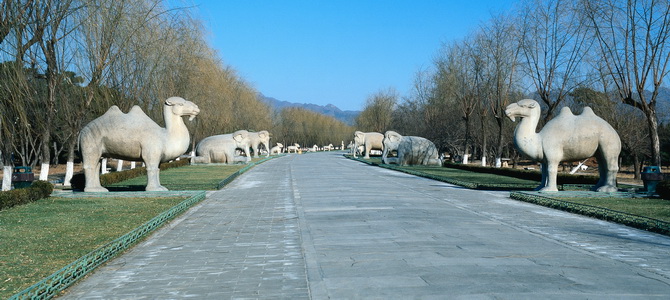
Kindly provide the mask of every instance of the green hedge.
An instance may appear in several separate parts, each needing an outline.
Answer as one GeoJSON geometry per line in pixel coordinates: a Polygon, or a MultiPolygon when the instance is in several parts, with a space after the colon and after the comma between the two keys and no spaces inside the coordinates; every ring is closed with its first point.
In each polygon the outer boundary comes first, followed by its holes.
{"type": "Polygon", "coordinates": [[[670,176],[670,175],[664,175],[666,176],[666,180],[659,182],[656,188],[656,191],[662,199],[665,199],[670,200],[670,181],[667,177],[670,176]]]}
{"type": "MultiPolygon", "coordinates": [[[[525,170],[509,168],[503,168],[487,167],[474,165],[460,164],[447,162],[443,164],[446,167],[459,169],[483,173],[487,173],[512,177],[522,179],[538,181],[541,181],[541,172],[538,170],[525,170]]],[[[557,184],[595,184],[599,181],[599,176],[587,175],[576,175],[561,173],[557,173],[557,184]]]]}
{"type": "Polygon", "coordinates": [[[45,198],[49,197],[53,190],[53,185],[46,181],[38,181],[33,182],[30,187],[0,192],[0,210],[6,209],[18,205],[25,204],[45,198]]]}
{"type": "MultiPolygon", "coordinates": [[[[146,175],[146,167],[136,167],[138,168],[126,170],[118,172],[112,172],[104,174],[100,176],[100,181],[102,186],[110,185],[116,183],[133,178],[144,175],[146,175]]],[[[71,185],[73,189],[78,190],[83,190],[85,187],[85,177],[84,173],[75,174],[71,180],[71,185]]],[[[174,161],[167,163],[162,163],[159,167],[161,171],[173,168],[184,166],[190,163],[189,159],[181,159],[183,160],[174,161]]]]}

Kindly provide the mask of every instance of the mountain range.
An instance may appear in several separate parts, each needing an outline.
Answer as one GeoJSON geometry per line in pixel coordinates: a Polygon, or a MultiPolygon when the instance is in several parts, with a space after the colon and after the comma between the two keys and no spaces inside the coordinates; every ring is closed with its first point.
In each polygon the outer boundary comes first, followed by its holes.
{"type": "Polygon", "coordinates": [[[307,103],[297,103],[279,100],[275,98],[269,97],[259,93],[259,98],[270,106],[276,110],[280,110],[286,107],[297,107],[302,108],[332,117],[343,122],[348,125],[353,125],[356,117],[360,114],[360,111],[352,111],[348,110],[344,111],[340,109],[336,106],[332,104],[329,104],[325,106],[307,103]]]}
{"type": "MultiPolygon", "coordinates": [[[[259,94],[260,99],[276,110],[280,110],[286,107],[299,107],[325,115],[331,116],[343,122],[348,125],[354,125],[355,119],[362,111],[352,111],[348,110],[344,111],[340,109],[335,105],[329,104],[325,106],[307,103],[297,103],[279,100],[278,99],[259,94]]],[[[659,123],[670,123],[670,88],[662,87],[659,90],[657,106],[657,111],[659,123]]]]}

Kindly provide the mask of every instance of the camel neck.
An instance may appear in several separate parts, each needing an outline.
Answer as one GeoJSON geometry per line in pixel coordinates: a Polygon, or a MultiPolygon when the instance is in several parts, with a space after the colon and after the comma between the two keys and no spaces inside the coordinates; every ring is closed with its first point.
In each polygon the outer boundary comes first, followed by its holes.
{"type": "Polygon", "coordinates": [[[533,159],[538,160],[542,159],[543,156],[541,146],[540,135],[536,131],[537,125],[539,120],[539,116],[529,116],[521,119],[516,129],[515,128],[514,142],[518,149],[527,156],[533,159]]]}
{"type": "MultiPolygon", "coordinates": [[[[184,123],[182,116],[176,115],[172,113],[172,107],[165,105],[164,108],[164,113],[165,129],[167,132],[167,137],[170,142],[170,148],[174,148],[175,151],[180,152],[176,149],[187,148],[190,141],[190,135],[188,129],[184,123]]],[[[177,153],[176,155],[183,154],[181,153],[177,153]]]]}

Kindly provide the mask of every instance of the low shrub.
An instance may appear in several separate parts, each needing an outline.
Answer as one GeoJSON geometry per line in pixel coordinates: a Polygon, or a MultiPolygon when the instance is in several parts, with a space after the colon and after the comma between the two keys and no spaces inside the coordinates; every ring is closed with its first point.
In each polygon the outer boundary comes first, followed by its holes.
{"type": "MultiPolygon", "coordinates": [[[[100,181],[102,186],[110,185],[116,183],[133,178],[144,175],[146,175],[146,167],[137,167],[137,168],[116,172],[107,173],[100,176],[100,181]]],[[[73,189],[78,190],[83,190],[85,187],[85,177],[84,173],[76,173],[71,180],[71,185],[73,189]]],[[[166,163],[162,163],[159,167],[161,171],[173,168],[184,166],[190,163],[188,159],[181,159],[183,160],[174,161],[166,163]]]]}
{"type": "Polygon", "coordinates": [[[670,179],[668,178],[670,175],[666,174],[666,180],[659,182],[656,188],[656,191],[662,199],[670,200],[670,179]]]}
{"type": "Polygon", "coordinates": [[[46,181],[38,181],[33,182],[30,187],[0,192],[0,210],[6,209],[14,206],[19,205],[25,204],[45,198],[49,197],[53,189],[53,185],[46,181]]]}

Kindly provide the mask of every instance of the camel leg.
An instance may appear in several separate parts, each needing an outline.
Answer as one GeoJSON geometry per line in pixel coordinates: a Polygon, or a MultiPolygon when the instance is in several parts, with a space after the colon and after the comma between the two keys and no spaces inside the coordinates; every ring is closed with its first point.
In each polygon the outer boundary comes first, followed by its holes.
{"type": "MultiPolygon", "coordinates": [[[[160,170],[159,167],[160,163],[160,159],[157,157],[154,158],[155,155],[143,155],[143,159],[145,163],[146,167],[147,175],[147,184],[145,190],[148,191],[168,191],[168,189],[161,185],[159,175],[160,170]]],[[[146,153],[150,153],[153,151],[146,151],[146,153]]]]}
{"type": "Polygon", "coordinates": [[[90,159],[92,156],[84,154],[83,153],[83,157],[90,157],[88,159],[84,159],[84,163],[83,167],[85,175],[85,185],[84,192],[108,192],[108,189],[101,186],[100,181],[100,166],[101,168],[100,160],[100,156],[97,156],[97,159],[90,159]]]}
{"type": "Polygon", "coordinates": [[[365,150],[364,148],[365,154],[364,158],[366,159],[370,159],[370,146],[367,142],[365,145],[365,150]]]}
{"type": "Polygon", "coordinates": [[[606,157],[602,153],[596,156],[598,162],[599,168],[599,173],[600,177],[598,183],[595,187],[596,191],[601,192],[616,192],[618,191],[616,179],[616,176],[618,172],[618,156],[606,157]]]}
{"type": "Polygon", "coordinates": [[[169,190],[161,185],[160,184],[159,174],[160,170],[159,167],[159,163],[146,163],[147,176],[148,180],[147,185],[145,189],[147,191],[166,191],[169,190]]]}
{"type": "Polygon", "coordinates": [[[544,187],[541,188],[540,191],[558,191],[557,186],[557,180],[558,162],[553,162],[549,161],[542,164],[543,170],[543,182],[545,182],[544,187]]]}

